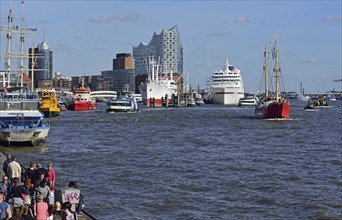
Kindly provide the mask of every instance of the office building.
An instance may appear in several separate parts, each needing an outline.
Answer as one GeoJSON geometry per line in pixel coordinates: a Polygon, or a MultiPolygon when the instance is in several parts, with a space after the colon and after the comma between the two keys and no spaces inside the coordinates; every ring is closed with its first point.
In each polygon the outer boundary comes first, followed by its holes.
{"type": "MultiPolygon", "coordinates": [[[[32,68],[32,53],[34,58],[35,62],[33,62],[34,67],[33,76],[33,80],[34,88],[41,88],[46,84],[52,85],[53,69],[53,53],[54,52],[50,51],[49,47],[45,41],[44,41],[35,48],[34,49],[33,54],[31,48],[29,48],[29,56],[30,54],[29,63],[28,67],[32,68]]],[[[30,71],[30,78],[32,78],[32,74],[30,71]]]]}

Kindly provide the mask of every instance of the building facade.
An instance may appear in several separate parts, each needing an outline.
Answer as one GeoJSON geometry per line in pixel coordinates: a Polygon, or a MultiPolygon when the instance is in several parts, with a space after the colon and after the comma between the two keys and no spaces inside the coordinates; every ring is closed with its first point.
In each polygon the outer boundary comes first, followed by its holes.
{"type": "Polygon", "coordinates": [[[159,60],[161,67],[161,71],[165,73],[174,73],[183,74],[183,49],[182,45],[180,41],[180,36],[177,25],[167,31],[163,31],[159,33],[154,33],[152,39],[148,44],[140,43],[137,47],[133,47],[133,55],[135,62],[135,67],[136,75],[148,75],[148,63],[149,57],[153,56],[157,60],[159,60]]]}
{"type": "MultiPolygon", "coordinates": [[[[33,76],[33,80],[34,88],[41,88],[46,84],[52,84],[53,70],[53,53],[54,52],[50,51],[49,47],[45,41],[44,41],[35,48],[34,49],[33,53],[31,48],[29,48],[29,55],[33,54],[34,59],[35,62],[33,62],[34,67],[33,76]]],[[[32,57],[30,55],[29,61],[29,65],[28,65],[31,69],[32,65],[32,57]]],[[[32,74],[30,71],[30,78],[32,78],[32,74]]]]}
{"type": "Polygon", "coordinates": [[[98,83],[98,86],[101,86],[102,90],[109,91],[114,91],[121,92],[128,88],[129,90],[130,91],[135,92],[135,70],[134,68],[135,62],[133,58],[130,53],[120,53],[116,54],[116,58],[113,59],[113,70],[101,71],[102,85],[98,83]]]}

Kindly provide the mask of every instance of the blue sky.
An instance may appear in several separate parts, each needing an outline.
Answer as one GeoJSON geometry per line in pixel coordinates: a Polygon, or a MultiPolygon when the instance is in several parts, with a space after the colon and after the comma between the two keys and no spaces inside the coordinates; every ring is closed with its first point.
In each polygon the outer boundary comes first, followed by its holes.
{"type": "MultiPolygon", "coordinates": [[[[65,76],[92,75],[99,75],[101,71],[112,69],[112,60],[117,53],[127,52],[132,54],[132,47],[137,46],[140,42],[149,43],[153,33],[178,25],[184,52],[184,71],[189,74],[189,79],[192,86],[204,88],[207,79],[215,69],[222,67],[227,58],[234,65],[241,70],[245,85],[245,92],[255,92],[261,89],[263,53],[265,43],[273,45],[275,37],[275,32],[279,32],[279,48],[287,51],[280,54],[280,63],[286,91],[299,91],[301,81],[306,91],[317,92],[317,91],[342,90],[341,82],[337,83],[332,80],[342,79],[341,54],[341,14],[342,6],[340,0],[336,1],[108,1],[44,1],[26,0],[25,5],[26,26],[39,28],[34,41],[39,44],[43,39],[43,32],[46,41],[54,53],[54,70],[60,72],[65,76]]],[[[2,25],[6,24],[7,10],[9,1],[1,1],[1,21],[2,25]]],[[[14,19],[20,19],[20,1],[12,1],[14,19]]]]}

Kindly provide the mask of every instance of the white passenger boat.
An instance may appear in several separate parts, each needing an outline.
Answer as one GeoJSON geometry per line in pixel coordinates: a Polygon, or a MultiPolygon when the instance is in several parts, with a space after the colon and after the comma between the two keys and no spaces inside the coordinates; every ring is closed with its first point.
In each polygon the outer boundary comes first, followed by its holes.
{"type": "Polygon", "coordinates": [[[133,94],[125,93],[123,94],[121,94],[118,99],[112,100],[108,102],[107,101],[106,112],[114,113],[117,112],[137,112],[139,111],[137,102],[136,97],[133,96],[133,94]]]}
{"type": "Polygon", "coordinates": [[[213,103],[215,104],[234,105],[238,105],[240,98],[244,98],[244,87],[243,80],[241,76],[240,70],[229,64],[228,59],[223,69],[217,70],[212,74],[209,84],[209,87],[212,98],[213,103]]]}
{"type": "Polygon", "coordinates": [[[6,88],[5,91],[0,92],[0,142],[8,146],[19,145],[34,145],[47,139],[50,127],[48,123],[44,123],[44,114],[39,111],[39,99],[38,94],[29,92],[22,92],[16,91],[8,92],[6,88]]]}
{"type": "Polygon", "coordinates": [[[257,97],[253,96],[245,96],[247,97],[240,98],[239,102],[239,106],[256,106],[258,99],[257,97]]]}

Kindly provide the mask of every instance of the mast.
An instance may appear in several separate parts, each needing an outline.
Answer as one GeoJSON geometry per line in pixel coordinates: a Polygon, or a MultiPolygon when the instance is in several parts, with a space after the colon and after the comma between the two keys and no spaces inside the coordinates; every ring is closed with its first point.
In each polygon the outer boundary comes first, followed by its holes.
{"type": "Polygon", "coordinates": [[[13,1],[10,1],[9,11],[8,20],[7,40],[7,58],[6,67],[6,71],[8,75],[8,86],[10,86],[11,76],[11,37],[12,19],[12,13],[11,2],[13,1]]]}
{"type": "Polygon", "coordinates": [[[24,45],[25,41],[24,24],[24,0],[21,1],[22,6],[22,10],[21,25],[21,34],[20,38],[21,48],[21,61],[20,66],[21,80],[20,85],[22,91],[23,83],[24,66],[24,45]]]}
{"type": "Polygon", "coordinates": [[[31,92],[33,92],[34,88],[34,68],[36,60],[35,61],[34,50],[34,32],[32,32],[32,41],[31,56],[31,92]]]}
{"type": "Polygon", "coordinates": [[[268,64],[268,52],[267,43],[265,43],[265,50],[264,55],[265,61],[264,66],[265,82],[265,97],[268,98],[269,96],[268,80],[268,73],[269,69],[268,64]]]}
{"type": "Polygon", "coordinates": [[[279,72],[280,74],[279,64],[278,51],[279,53],[278,44],[278,32],[276,32],[275,47],[275,70],[274,68],[275,73],[276,89],[276,101],[278,101],[279,97],[279,72]]]}

